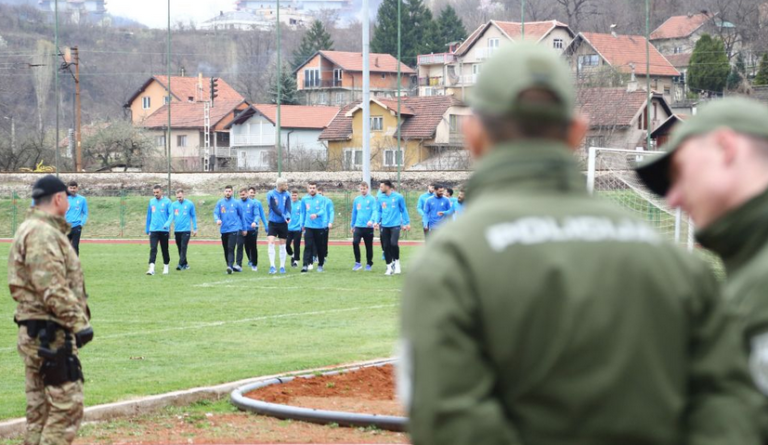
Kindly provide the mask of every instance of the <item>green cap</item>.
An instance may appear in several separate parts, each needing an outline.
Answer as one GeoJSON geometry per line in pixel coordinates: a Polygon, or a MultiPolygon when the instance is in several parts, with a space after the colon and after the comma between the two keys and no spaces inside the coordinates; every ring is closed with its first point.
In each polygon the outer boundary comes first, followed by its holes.
{"type": "Polygon", "coordinates": [[[575,92],[572,75],[568,66],[555,51],[537,44],[522,42],[504,45],[485,63],[468,100],[474,111],[489,116],[515,116],[556,121],[570,121],[573,117],[575,105],[575,92]],[[557,105],[533,105],[521,103],[518,99],[522,92],[535,88],[540,88],[551,92],[560,100],[557,105]]]}
{"type": "Polygon", "coordinates": [[[665,196],[668,192],[671,185],[670,176],[670,169],[672,156],[688,138],[703,135],[718,129],[727,128],[739,133],[768,139],[768,107],[756,101],[741,97],[735,97],[715,101],[703,106],[699,112],[688,120],[678,125],[673,131],[669,141],[663,148],[666,153],[655,157],[639,166],[635,169],[642,180],[651,191],[661,196],[665,196]]]}

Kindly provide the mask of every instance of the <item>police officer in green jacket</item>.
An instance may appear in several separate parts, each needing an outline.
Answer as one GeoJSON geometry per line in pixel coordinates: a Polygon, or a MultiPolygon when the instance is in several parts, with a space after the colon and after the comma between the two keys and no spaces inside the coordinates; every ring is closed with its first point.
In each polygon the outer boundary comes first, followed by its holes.
{"type": "Polygon", "coordinates": [[[402,357],[399,373],[399,394],[408,407],[413,444],[640,445],[759,444],[757,408],[761,398],[751,384],[737,329],[721,301],[717,282],[705,264],[661,239],[650,227],[608,203],[587,195],[584,178],[572,153],[579,148],[588,125],[574,113],[575,93],[568,67],[549,49],[521,43],[501,49],[484,66],[470,100],[474,115],[464,126],[466,145],[479,162],[466,190],[466,210],[462,217],[443,226],[417,258],[404,286],[402,313],[402,357]]]}
{"type": "Polygon", "coordinates": [[[727,274],[725,297],[735,307],[743,324],[744,345],[749,354],[750,369],[756,385],[764,394],[768,395],[768,107],[755,101],[744,98],[729,98],[704,106],[698,114],[676,128],[666,148],[667,153],[638,167],[638,173],[653,192],[666,197],[671,206],[680,207],[690,215],[697,227],[696,238],[705,247],[719,254],[724,262],[727,274]]]}

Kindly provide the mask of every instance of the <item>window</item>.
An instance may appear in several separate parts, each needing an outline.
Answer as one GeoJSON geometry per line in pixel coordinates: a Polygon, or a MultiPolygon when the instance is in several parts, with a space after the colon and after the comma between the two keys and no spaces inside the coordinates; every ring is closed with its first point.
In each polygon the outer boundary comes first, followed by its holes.
{"type": "Polygon", "coordinates": [[[335,96],[335,104],[338,105],[343,105],[345,100],[344,99],[345,94],[342,92],[337,92],[335,96]]]}
{"type": "Polygon", "coordinates": [[[357,167],[362,166],[363,160],[363,153],[362,149],[344,149],[344,169],[348,170],[357,167]]]}
{"type": "Polygon", "coordinates": [[[678,46],[679,47],[675,47],[673,51],[674,54],[678,54],[682,53],[683,50],[682,47],[678,46]]]}
{"type": "Polygon", "coordinates": [[[450,116],[449,114],[450,133],[460,133],[462,130],[462,125],[464,116],[452,114],[450,116]]]}
{"type": "Polygon", "coordinates": [[[498,49],[500,41],[498,38],[490,38],[492,39],[488,39],[489,56],[490,55],[491,55],[495,49],[498,49]]]}
{"type": "Polygon", "coordinates": [[[165,135],[161,135],[163,136],[156,136],[155,142],[157,147],[165,147],[166,143],[165,135]]]}
{"type": "Polygon", "coordinates": [[[388,167],[396,166],[398,165],[403,166],[403,150],[389,150],[384,150],[384,165],[388,167]]]}
{"type": "Polygon", "coordinates": [[[341,86],[342,82],[343,74],[343,70],[341,69],[334,69],[334,78],[333,76],[334,82],[334,86],[341,86]]]}
{"type": "Polygon", "coordinates": [[[321,80],[320,73],[320,69],[304,69],[304,87],[308,88],[311,87],[318,87],[321,85],[320,78],[321,80]]]}
{"type": "Polygon", "coordinates": [[[595,54],[593,55],[580,55],[578,58],[578,63],[579,67],[588,66],[598,66],[599,64],[599,56],[595,54]]]}
{"type": "Polygon", "coordinates": [[[318,104],[321,105],[327,105],[329,100],[328,93],[323,92],[318,95],[318,104]]]}
{"type": "Polygon", "coordinates": [[[383,129],[383,117],[381,116],[373,116],[370,118],[371,130],[372,131],[382,131],[383,129]]]}
{"type": "Polygon", "coordinates": [[[151,98],[146,96],[142,98],[142,108],[145,109],[149,109],[151,106],[151,98]]]}
{"type": "Polygon", "coordinates": [[[177,147],[186,147],[187,145],[187,136],[185,135],[178,135],[177,138],[177,147]]]}
{"type": "Polygon", "coordinates": [[[554,39],[553,42],[553,48],[556,49],[563,49],[564,47],[564,43],[563,39],[554,39]]]}
{"type": "Polygon", "coordinates": [[[169,98],[167,95],[163,97],[163,103],[167,105],[168,103],[169,105],[169,98]]]}
{"type": "Polygon", "coordinates": [[[481,64],[473,64],[472,67],[472,74],[476,76],[477,75],[480,73],[481,69],[481,64]]]}
{"type": "Polygon", "coordinates": [[[381,79],[386,79],[386,74],[382,73],[381,75],[381,79]]]}
{"type": "Polygon", "coordinates": [[[669,86],[665,86],[664,89],[664,95],[668,95],[667,96],[671,94],[671,88],[669,86]]]}

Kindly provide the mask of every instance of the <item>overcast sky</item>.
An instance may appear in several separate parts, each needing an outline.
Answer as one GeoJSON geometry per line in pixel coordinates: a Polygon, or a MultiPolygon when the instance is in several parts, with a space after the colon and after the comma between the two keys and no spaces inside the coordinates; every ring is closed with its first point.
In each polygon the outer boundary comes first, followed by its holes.
{"type": "MultiPolygon", "coordinates": [[[[108,13],[136,20],[150,27],[157,28],[165,27],[167,23],[167,0],[109,0],[106,5],[108,13]]],[[[214,17],[221,11],[231,11],[235,9],[235,0],[171,0],[171,21],[173,25],[180,20],[186,23],[192,20],[199,23],[214,17]]]]}

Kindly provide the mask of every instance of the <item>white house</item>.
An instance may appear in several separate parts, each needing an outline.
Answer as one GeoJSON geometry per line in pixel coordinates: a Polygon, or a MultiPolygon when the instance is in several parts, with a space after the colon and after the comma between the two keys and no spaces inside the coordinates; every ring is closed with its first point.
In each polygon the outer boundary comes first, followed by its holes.
{"type": "MultiPolygon", "coordinates": [[[[275,156],[276,114],[276,104],[255,104],[237,115],[225,128],[230,129],[230,147],[236,152],[238,168],[250,170],[269,170],[274,168],[275,156]]],[[[319,139],[320,134],[340,111],[340,107],[324,106],[312,106],[282,105],[281,110],[281,136],[280,140],[283,153],[297,155],[301,154],[325,158],[327,149],[319,139]]]]}

